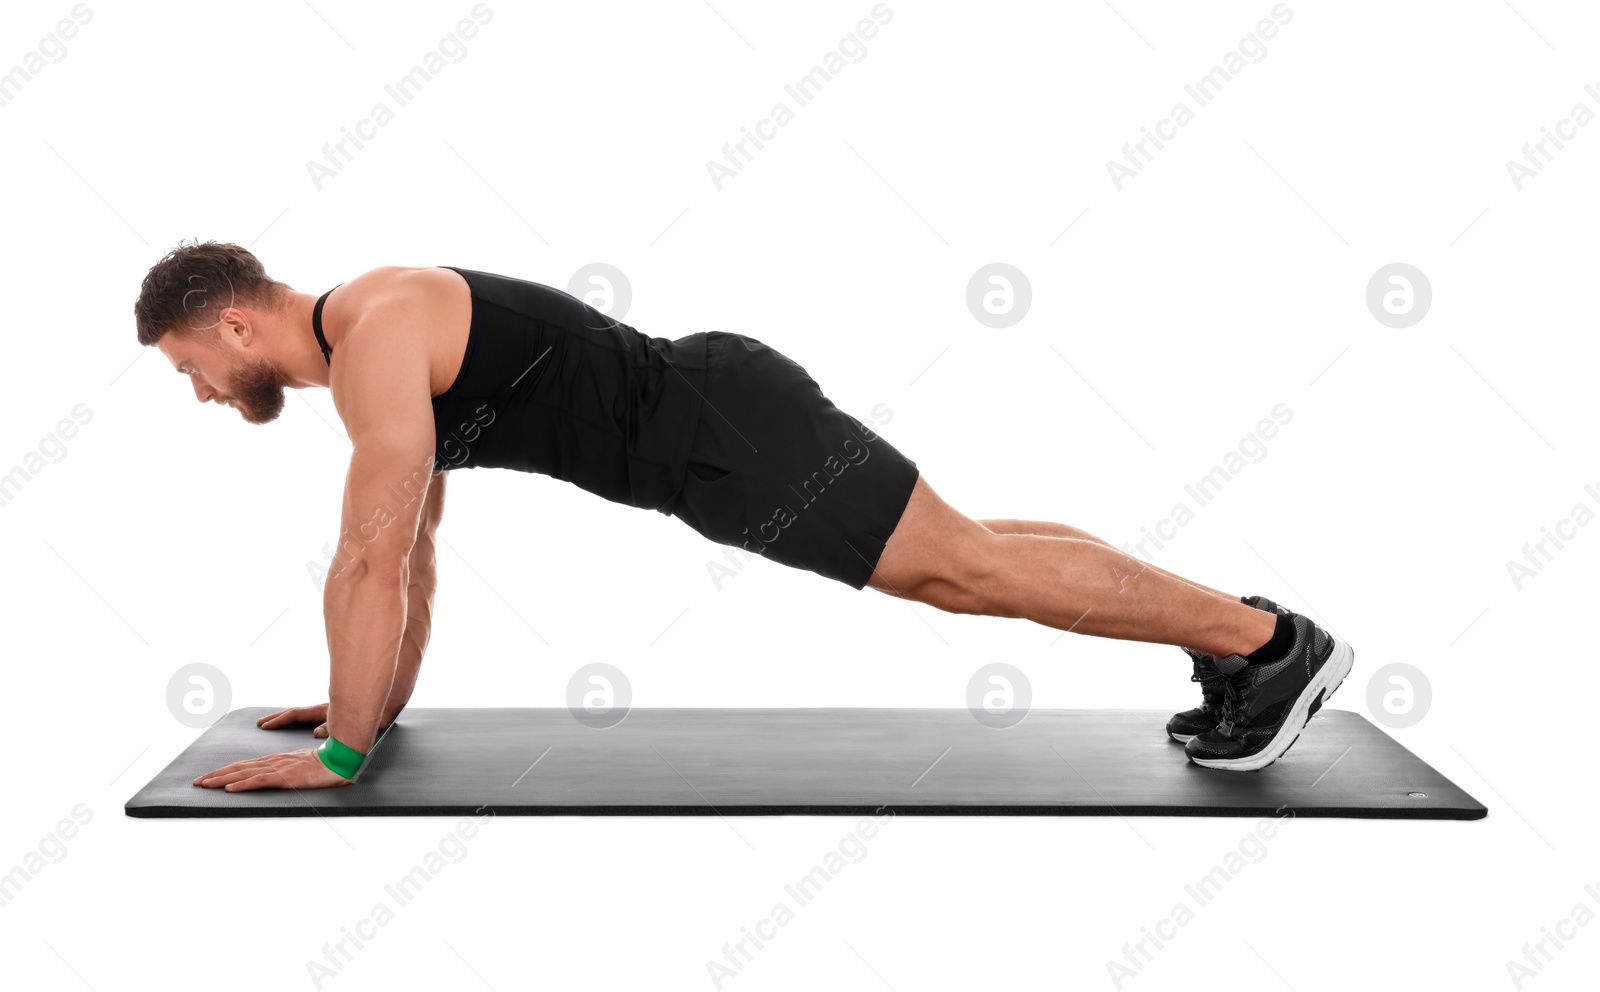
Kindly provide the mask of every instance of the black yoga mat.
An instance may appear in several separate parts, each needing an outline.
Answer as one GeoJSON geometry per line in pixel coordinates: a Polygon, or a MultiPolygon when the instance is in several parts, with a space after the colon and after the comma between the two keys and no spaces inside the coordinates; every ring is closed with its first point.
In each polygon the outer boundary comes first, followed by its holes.
{"type": "Polygon", "coordinates": [[[1318,714],[1285,756],[1261,772],[1245,773],[1200,768],[1164,735],[1165,710],[1036,710],[1006,730],[983,726],[965,709],[634,709],[616,726],[598,730],[582,724],[567,709],[406,709],[353,785],[333,789],[231,793],[191,785],[194,777],[235,760],[315,745],[310,724],[267,732],[254,725],[272,707],[233,710],[206,731],[125,805],[133,817],[236,817],[342,815],[464,815],[491,810],[500,815],[691,815],[868,814],[887,806],[900,815],[1101,815],[1312,816],[1424,819],[1481,819],[1485,807],[1357,713],[1329,709],[1318,714]]]}

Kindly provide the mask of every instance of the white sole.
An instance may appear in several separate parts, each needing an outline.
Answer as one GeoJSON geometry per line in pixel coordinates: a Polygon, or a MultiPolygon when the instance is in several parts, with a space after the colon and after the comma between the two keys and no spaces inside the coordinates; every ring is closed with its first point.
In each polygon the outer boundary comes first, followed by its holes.
{"type": "Polygon", "coordinates": [[[1169,733],[1169,737],[1173,740],[1179,743],[1185,744],[1196,735],[1184,735],[1169,733]]]}
{"type": "Polygon", "coordinates": [[[1257,771],[1275,762],[1297,740],[1310,718],[1310,704],[1320,696],[1324,703],[1333,695],[1353,668],[1354,652],[1350,646],[1329,634],[1333,647],[1329,658],[1298,698],[1278,735],[1263,750],[1247,757],[1235,759],[1190,759],[1200,766],[1233,771],[1257,771]]]}

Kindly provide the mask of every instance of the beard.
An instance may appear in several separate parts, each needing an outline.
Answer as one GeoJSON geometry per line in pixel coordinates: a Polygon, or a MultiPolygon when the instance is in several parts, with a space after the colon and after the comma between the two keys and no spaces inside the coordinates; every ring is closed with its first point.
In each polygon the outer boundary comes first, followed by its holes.
{"type": "Polygon", "coordinates": [[[284,390],[289,384],[275,366],[263,359],[256,359],[233,371],[229,377],[230,394],[228,400],[247,422],[258,425],[272,422],[280,415],[286,401],[284,390]]]}

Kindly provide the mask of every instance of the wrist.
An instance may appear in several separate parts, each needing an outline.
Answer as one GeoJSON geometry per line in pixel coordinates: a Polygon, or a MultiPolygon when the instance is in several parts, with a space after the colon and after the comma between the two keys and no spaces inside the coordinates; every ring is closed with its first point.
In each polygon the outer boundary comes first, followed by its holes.
{"type": "Polygon", "coordinates": [[[366,760],[366,754],[340,741],[330,733],[316,751],[317,756],[325,767],[344,778],[353,779],[366,760]]]}
{"type": "Polygon", "coordinates": [[[363,752],[341,741],[330,732],[315,753],[325,767],[344,778],[353,780],[382,743],[393,724],[392,720],[388,725],[381,727],[371,745],[363,752]]]}

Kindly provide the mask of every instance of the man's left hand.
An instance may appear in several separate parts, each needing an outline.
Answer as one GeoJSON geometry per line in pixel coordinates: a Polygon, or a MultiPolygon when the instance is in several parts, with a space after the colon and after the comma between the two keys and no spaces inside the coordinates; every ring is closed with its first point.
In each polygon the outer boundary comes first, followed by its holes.
{"type": "Polygon", "coordinates": [[[351,781],[328,769],[317,756],[315,749],[304,749],[238,761],[208,773],[194,780],[194,785],[212,788],[221,787],[230,793],[266,788],[316,789],[348,785],[351,781]]]}

